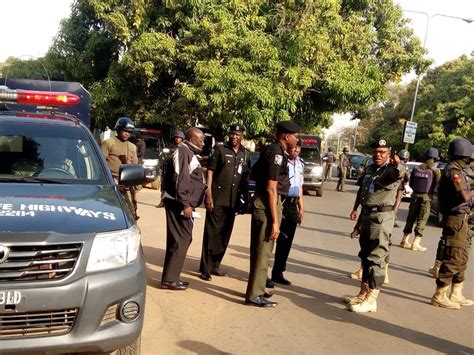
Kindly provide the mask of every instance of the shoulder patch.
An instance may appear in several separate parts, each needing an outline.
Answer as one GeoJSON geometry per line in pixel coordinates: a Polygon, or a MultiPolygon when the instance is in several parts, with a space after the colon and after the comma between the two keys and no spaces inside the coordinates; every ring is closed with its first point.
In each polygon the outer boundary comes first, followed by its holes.
{"type": "Polygon", "coordinates": [[[275,155],[274,164],[278,165],[282,165],[283,160],[283,156],[278,154],[275,155]]]}

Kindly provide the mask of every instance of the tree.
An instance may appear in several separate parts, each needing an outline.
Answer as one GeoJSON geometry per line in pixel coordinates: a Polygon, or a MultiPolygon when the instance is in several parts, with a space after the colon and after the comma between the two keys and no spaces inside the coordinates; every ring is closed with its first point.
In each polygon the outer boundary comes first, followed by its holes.
{"type": "Polygon", "coordinates": [[[418,40],[405,25],[401,9],[390,0],[310,0],[306,1],[220,0],[76,0],[71,17],[64,22],[49,55],[66,79],[84,82],[92,92],[96,118],[104,125],[125,114],[139,120],[171,124],[182,128],[198,122],[223,128],[236,121],[246,124],[252,136],[271,133],[276,121],[293,118],[310,132],[328,124],[331,113],[359,109],[378,101],[384,96],[386,84],[414,68],[424,68],[423,51],[418,40]]]}
{"type": "MultiPolygon", "coordinates": [[[[430,147],[437,147],[446,158],[447,147],[454,138],[461,136],[474,142],[474,97],[472,88],[474,84],[474,59],[468,59],[465,55],[453,61],[446,63],[436,68],[429,70],[420,84],[415,114],[413,120],[418,123],[417,133],[414,146],[410,146],[410,152],[413,158],[421,160],[425,151],[430,147]]],[[[400,149],[405,145],[402,143],[403,123],[410,117],[414,94],[415,80],[406,87],[397,87],[392,89],[393,95],[380,106],[375,106],[363,114],[368,118],[361,123],[365,127],[369,127],[367,136],[376,139],[383,137],[393,144],[396,149],[400,149]]],[[[369,142],[365,141],[366,148],[369,142]]]]}

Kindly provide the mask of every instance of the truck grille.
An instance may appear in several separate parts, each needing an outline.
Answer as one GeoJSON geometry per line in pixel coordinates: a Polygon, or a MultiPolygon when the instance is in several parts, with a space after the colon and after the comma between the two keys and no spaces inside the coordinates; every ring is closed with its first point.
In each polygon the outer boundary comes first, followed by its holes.
{"type": "Polygon", "coordinates": [[[7,259],[2,263],[0,263],[0,281],[21,281],[44,280],[54,280],[63,278],[72,272],[79,256],[82,244],[76,243],[74,244],[59,244],[37,245],[21,245],[7,246],[9,250],[7,259]]]}
{"type": "Polygon", "coordinates": [[[78,309],[68,309],[64,310],[51,311],[43,312],[19,313],[0,313],[0,339],[8,338],[30,336],[28,337],[47,335],[59,335],[67,333],[70,331],[75,321],[77,315],[78,309]]]}

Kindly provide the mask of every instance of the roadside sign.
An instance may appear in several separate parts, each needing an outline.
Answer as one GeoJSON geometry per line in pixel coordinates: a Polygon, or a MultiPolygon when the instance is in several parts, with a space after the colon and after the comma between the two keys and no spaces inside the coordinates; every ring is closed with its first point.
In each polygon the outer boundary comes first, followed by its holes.
{"type": "Polygon", "coordinates": [[[415,140],[416,133],[417,127],[417,123],[412,121],[406,121],[404,127],[403,139],[403,143],[406,143],[413,144],[415,140]]]}

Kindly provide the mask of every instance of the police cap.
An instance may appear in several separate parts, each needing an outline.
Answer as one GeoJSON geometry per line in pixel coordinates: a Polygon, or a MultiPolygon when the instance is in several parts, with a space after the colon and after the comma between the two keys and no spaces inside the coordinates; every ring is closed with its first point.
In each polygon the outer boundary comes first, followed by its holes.
{"type": "Polygon", "coordinates": [[[244,125],[240,124],[234,124],[229,127],[229,132],[240,131],[238,132],[243,132],[247,129],[246,128],[244,125]]]}
{"type": "Polygon", "coordinates": [[[300,128],[299,125],[292,121],[288,120],[289,121],[281,121],[276,124],[277,130],[279,132],[288,133],[292,134],[293,133],[298,133],[300,132],[300,128]]]}
{"type": "Polygon", "coordinates": [[[370,146],[372,149],[379,148],[385,148],[390,149],[390,147],[386,140],[384,139],[380,139],[370,144],[370,146]]]}
{"type": "Polygon", "coordinates": [[[185,135],[184,134],[182,131],[175,131],[173,135],[173,137],[183,138],[182,139],[184,140],[185,139],[185,135]]]}

